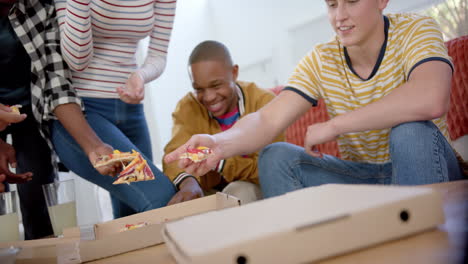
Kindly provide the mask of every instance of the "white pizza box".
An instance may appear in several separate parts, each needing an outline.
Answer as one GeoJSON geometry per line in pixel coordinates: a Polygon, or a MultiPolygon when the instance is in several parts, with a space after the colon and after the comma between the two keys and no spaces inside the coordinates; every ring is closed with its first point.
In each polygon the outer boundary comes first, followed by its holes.
{"type": "Polygon", "coordinates": [[[113,220],[85,227],[64,229],[64,237],[24,241],[9,242],[0,244],[0,248],[13,246],[21,248],[17,256],[17,263],[79,263],[107,257],[158,244],[164,243],[161,232],[163,225],[167,222],[193,215],[200,214],[215,210],[220,210],[240,205],[240,200],[235,197],[222,193],[216,193],[216,194],[193,200],[113,220]],[[122,231],[126,224],[136,224],[141,222],[145,222],[149,224],[132,230],[122,231]]]}
{"type": "Polygon", "coordinates": [[[370,246],[375,244],[431,229],[444,222],[442,199],[439,193],[429,188],[367,185],[346,185],[330,184],[300,190],[240,207],[199,215],[168,223],[163,230],[163,236],[167,247],[178,263],[304,263],[318,260],[370,246]]]}

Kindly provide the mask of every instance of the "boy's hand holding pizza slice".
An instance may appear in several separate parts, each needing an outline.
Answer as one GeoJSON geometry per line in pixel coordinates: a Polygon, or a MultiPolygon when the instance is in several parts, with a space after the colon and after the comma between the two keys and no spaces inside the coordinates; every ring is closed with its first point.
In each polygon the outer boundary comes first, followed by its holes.
{"type": "Polygon", "coordinates": [[[204,134],[198,134],[192,136],[186,143],[180,146],[175,150],[165,155],[164,162],[167,163],[178,162],[178,166],[187,173],[196,177],[202,176],[215,168],[220,161],[229,155],[225,155],[223,148],[223,146],[217,143],[214,135],[204,134]],[[196,146],[198,148],[193,148],[192,146],[196,146]]]}
{"type": "Polygon", "coordinates": [[[213,152],[210,148],[202,146],[200,146],[196,148],[187,148],[185,153],[184,153],[178,158],[183,159],[187,158],[196,163],[200,162],[208,158],[210,154],[214,153],[213,152]]]}

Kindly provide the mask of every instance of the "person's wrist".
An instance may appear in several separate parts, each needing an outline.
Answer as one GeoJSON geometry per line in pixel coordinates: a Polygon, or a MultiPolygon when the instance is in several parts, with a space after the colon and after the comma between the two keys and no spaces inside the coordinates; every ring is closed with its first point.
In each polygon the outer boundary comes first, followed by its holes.
{"type": "Polygon", "coordinates": [[[223,160],[230,155],[226,152],[225,146],[229,144],[228,143],[226,143],[230,141],[225,141],[223,137],[224,136],[223,133],[219,133],[212,135],[207,135],[211,138],[212,142],[212,146],[213,151],[215,148],[219,153],[223,154],[218,158],[221,160],[223,160]]]}
{"type": "Polygon", "coordinates": [[[111,147],[99,139],[93,139],[89,141],[88,141],[83,148],[83,149],[87,155],[88,155],[93,152],[97,154],[103,154],[103,152],[109,152],[111,149],[111,147]]]}
{"type": "Polygon", "coordinates": [[[341,128],[340,125],[340,119],[338,116],[327,121],[327,123],[332,134],[336,137],[344,133],[341,128]]]}
{"type": "Polygon", "coordinates": [[[146,83],[146,76],[145,72],[141,70],[138,70],[132,73],[132,75],[133,75],[137,78],[138,78],[144,83],[146,83]]]}
{"type": "Polygon", "coordinates": [[[188,187],[199,186],[199,184],[197,180],[192,176],[186,176],[179,185],[179,189],[183,189],[188,187]]]}

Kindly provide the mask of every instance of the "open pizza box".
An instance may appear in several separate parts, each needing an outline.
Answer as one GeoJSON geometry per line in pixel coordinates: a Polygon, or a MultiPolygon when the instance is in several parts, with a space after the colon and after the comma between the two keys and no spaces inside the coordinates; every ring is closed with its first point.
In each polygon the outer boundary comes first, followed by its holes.
{"type": "Polygon", "coordinates": [[[165,223],[193,215],[202,214],[206,212],[239,206],[240,200],[232,196],[222,193],[216,193],[216,194],[201,198],[141,213],[106,222],[96,224],[91,226],[71,228],[64,230],[64,236],[60,238],[43,239],[30,241],[23,241],[7,243],[0,243],[0,248],[12,246],[22,248],[17,256],[17,263],[81,263],[111,256],[163,243],[162,233],[161,231],[165,223]],[[127,224],[137,224],[144,222],[148,224],[134,229],[123,231],[127,224]]]}
{"type": "Polygon", "coordinates": [[[167,223],[163,230],[163,236],[167,247],[178,263],[306,263],[345,253],[433,228],[444,222],[442,199],[439,193],[429,188],[367,185],[347,185],[329,184],[305,189],[235,208],[198,215],[167,223]]]}

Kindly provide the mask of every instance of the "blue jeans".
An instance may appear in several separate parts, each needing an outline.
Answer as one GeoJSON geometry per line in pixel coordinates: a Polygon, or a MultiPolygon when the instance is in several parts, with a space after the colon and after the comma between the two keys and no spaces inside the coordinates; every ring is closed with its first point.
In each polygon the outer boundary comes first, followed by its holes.
{"type": "Polygon", "coordinates": [[[4,140],[9,133],[12,137],[12,145],[16,152],[16,156],[17,164],[16,173],[20,173],[32,172],[33,176],[31,181],[17,185],[24,230],[25,240],[42,238],[53,234],[52,226],[50,220],[47,207],[41,185],[53,182],[56,176],[52,165],[50,148],[40,134],[38,125],[33,116],[30,105],[22,107],[21,111],[27,114],[27,118],[23,121],[16,124],[12,124],[0,133],[0,137],[4,140]]]}
{"type": "Polygon", "coordinates": [[[452,148],[436,126],[430,121],[403,123],[391,129],[390,136],[390,150],[391,162],[383,164],[376,164],[347,161],[326,154],[321,158],[316,158],[309,155],[300,147],[283,142],[271,144],[263,149],[259,157],[259,173],[260,183],[264,198],[272,197],[303,188],[313,186],[330,183],[351,184],[382,184],[415,185],[443,182],[462,178],[461,170],[452,148]]]}
{"type": "Polygon", "coordinates": [[[148,162],[155,176],[155,180],[125,184],[113,185],[115,178],[99,174],[93,167],[80,147],[59,122],[55,120],[52,125],[52,140],[59,157],[66,167],[81,177],[109,191],[112,200],[113,212],[115,218],[166,206],[168,202],[175,193],[175,188],[171,181],[152,163],[151,144],[142,104],[127,104],[118,99],[83,98],[86,111],[86,119],[95,132],[104,142],[121,151],[130,151],[134,149],[140,152],[148,162]]]}

